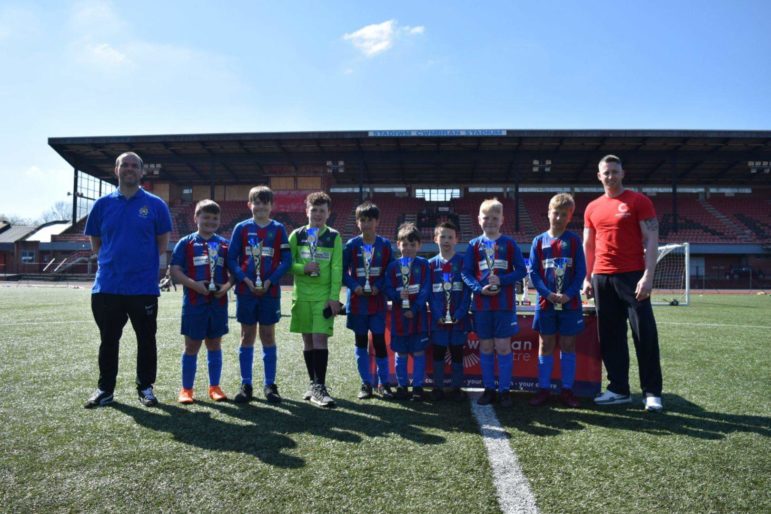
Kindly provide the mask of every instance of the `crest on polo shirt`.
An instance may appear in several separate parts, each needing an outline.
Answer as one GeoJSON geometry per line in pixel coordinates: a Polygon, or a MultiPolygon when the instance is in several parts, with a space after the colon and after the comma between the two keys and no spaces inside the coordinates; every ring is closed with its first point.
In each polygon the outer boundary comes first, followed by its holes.
{"type": "Polygon", "coordinates": [[[145,205],[146,206],[142,206],[139,210],[138,213],[141,218],[146,218],[149,214],[149,207],[145,205]]]}

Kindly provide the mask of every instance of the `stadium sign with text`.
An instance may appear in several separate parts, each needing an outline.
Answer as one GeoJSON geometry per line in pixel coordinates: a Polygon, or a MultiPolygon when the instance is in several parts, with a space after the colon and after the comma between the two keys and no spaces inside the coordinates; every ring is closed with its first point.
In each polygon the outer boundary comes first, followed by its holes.
{"type": "Polygon", "coordinates": [[[506,136],[508,131],[499,129],[480,129],[476,130],[391,130],[369,131],[368,134],[371,137],[447,137],[476,136],[490,137],[497,136],[506,136]]]}

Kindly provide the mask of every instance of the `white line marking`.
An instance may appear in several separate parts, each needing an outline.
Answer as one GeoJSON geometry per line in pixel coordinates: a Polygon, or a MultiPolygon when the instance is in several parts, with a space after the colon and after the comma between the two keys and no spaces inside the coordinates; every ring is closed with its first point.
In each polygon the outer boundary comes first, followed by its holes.
{"type": "Polygon", "coordinates": [[[519,465],[518,460],[508,441],[509,437],[508,433],[504,430],[496,416],[492,405],[480,406],[475,402],[479,394],[470,394],[472,411],[479,425],[492,469],[499,505],[503,513],[538,513],[536,502],[528,482],[519,465]]]}
{"type": "MultiPolygon", "coordinates": [[[[51,321],[45,321],[35,320],[7,323],[0,322],[0,326],[7,326],[30,325],[57,324],[87,323],[94,323],[93,317],[88,319],[71,320],[51,321]]],[[[156,321],[178,320],[180,317],[158,317],[156,321]]]]}
{"type": "Polygon", "coordinates": [[[680,322],[676,322],[658,321],[657,319],[656,324],[669,325],[695,326],[704,327],[702,326],[713,327],[740,328],[750,328],[767,329],[771,329],[771,326],[757,325],[735,324],[707,323],[696,323],[680,322]]]}

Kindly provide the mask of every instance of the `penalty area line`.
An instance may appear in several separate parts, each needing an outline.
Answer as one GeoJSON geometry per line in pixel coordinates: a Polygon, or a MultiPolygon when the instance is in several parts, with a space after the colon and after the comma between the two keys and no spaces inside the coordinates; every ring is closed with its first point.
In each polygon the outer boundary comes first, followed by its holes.
{"type": "Polygon", "coordinates": [[[499,505],[503,513],[538,513],[536,502],[528,481],[521,470],[518,459],[509,442],[509,436],[500,423],[491,405],[481,406],[476,403],[478,394],[470,395],[472,412],[479,425],[491,467],[499,505]]]}

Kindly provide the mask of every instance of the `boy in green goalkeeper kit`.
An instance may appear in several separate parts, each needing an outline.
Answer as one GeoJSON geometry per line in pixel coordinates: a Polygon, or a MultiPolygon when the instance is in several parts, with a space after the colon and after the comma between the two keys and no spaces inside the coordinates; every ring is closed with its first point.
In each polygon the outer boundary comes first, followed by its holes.
{"type": "Polygon", "coordinates": [[[325,225],[331,210],[331,199],[325,192],[316,192],[308,195],[305,202],[309,225],[294,230],[289,238],[292,260],[292,271],[295,280],[293,293],[292,316],[289,331],[302,334],[304,346],[304,357],[311,384],[304,397],[320,407],[334,407],[334,400],[330,397],[325,384],[328,355],[328,337],[333,334],[334,317],[340,310],[339,294],[342,283],[342,241],[339,232],[325,225]]]}

